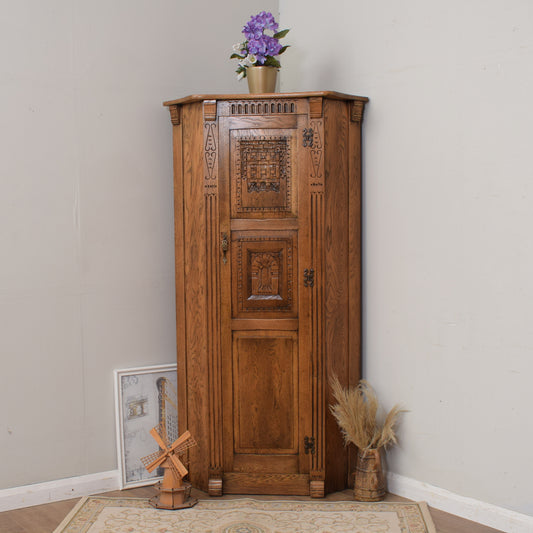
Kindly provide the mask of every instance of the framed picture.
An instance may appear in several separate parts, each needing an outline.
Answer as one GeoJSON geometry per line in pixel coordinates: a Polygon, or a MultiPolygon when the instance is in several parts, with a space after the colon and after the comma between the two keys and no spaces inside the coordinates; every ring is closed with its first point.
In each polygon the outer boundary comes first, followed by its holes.
{"type": "Polygon", "coordinates": [[[177,435],[177,364],[169,364],[145,367],[115,370],[115,407],[117,439],[117,452],[121,489],[153,484],[162,478],[162,468],[149,473],[140,459],[160,450],[159,446],[150,434],[150,430],[163,422],[168,430],[169,435],[177,435]]]}

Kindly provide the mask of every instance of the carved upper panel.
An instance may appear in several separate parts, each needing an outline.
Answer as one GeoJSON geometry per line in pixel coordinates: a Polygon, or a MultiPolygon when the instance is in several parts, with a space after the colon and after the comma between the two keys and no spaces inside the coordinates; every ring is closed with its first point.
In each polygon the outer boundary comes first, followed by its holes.
{"type": "Polygon", "coordinates": [[[232,215],[236,217],[244,217],[256,214],[268,213],[291,214],[292,210],[293,179],[291,171],[292,162],[291,157],[291,137],[283,135],[265,136],[240,136],[235,138],[233,148],[231,183],[233,200],[232,205],[232,215]]]}
{"type": "Polygon", "coordinates": [[[240,139],[239,146],[241,166],[241,175],[242,183],[246,185],[247,193],[255,193],[272,192],[279,193],[282,187],[287,187],[287,176],[289,172],[289,146],[286,138],[281,138],[277,139],[240,139]]]}

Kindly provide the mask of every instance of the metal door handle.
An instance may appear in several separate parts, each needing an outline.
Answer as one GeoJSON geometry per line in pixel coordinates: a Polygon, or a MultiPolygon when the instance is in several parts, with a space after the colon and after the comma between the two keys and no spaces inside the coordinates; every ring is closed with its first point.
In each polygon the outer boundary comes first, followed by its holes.
{"type": "Polygon", "coordinates": [[[223,258],[222,260],[225,265],[227,263],[227,259],[226,255],[229,248],[228,236],[225,232],[222,236],[221,243],[221,249],[223,254],[223,258]]]}

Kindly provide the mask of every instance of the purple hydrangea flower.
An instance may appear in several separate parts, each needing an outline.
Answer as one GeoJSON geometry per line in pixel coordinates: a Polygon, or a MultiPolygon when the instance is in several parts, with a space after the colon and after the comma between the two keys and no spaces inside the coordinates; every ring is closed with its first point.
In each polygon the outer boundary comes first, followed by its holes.
{"type": "Polygon", "coordinates": [[[261,36],[263,32],[263,28],[257,25],[251,21],[249,21],[244,27],[242,31],[242,32],[249,41],[252,40],[259,39],[261,36]]]}
{"type": "Polygon", "coordinates": [[[272,37],[265,35],[263,37],[266,47],[267,55],[273,56],[278,55],[282,47],[278,40],[272,37]]]}
{"type": "Polygon", "coordinates": [[[252,16],[249,22],[243,27],[243,32],[248,40],[254,39],[258,40],[266,29],[271,30],[275,33],[278,29],[278,25],[276,22],[272,13],[263,11],[257,15],[252,16]]]}

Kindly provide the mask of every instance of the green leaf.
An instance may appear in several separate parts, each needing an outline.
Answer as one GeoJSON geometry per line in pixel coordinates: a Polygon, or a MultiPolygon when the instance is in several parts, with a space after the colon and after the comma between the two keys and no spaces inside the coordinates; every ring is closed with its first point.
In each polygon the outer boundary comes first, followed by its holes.
{"type": "Polygon", "coordinates": [[[277,39],[280,39],[286,36],[290,30],[291,29],[285,29],[287,30],[283,30],[274,34],[273,37],[277,39]]]}
{"type": "Polygon", "coordinates": [[[284,46],[281,48],[279,53],[277,54],[279,55],[285,52],[288,47],[290,47],[290,45],[285,45],[287,46],[284,46]]]}
{"type": "Polygon", "coordinates": [[[240,74],[242,71],[243,75],[244,73],[243,78],[245,78],[247,74],[247,69],[244,67],[240,65],[239,65],[235,72],[237,73],[235,74],[240,74]]]}
{"type": "Polygon", "coordinates": [[[230,59],[236,58],[240,59],[244,59],[244,56],[240,55],[236,53],[232,53],[234,54],[231,54],[230,59]]]}
{"type": "Polygon", "coordinates": [[[270,57],[269,55],[265,61],[264,66],[270,66],[278,68],[282,67],[281,66],[280,62],[278,60],[271,56],[270,57]]]}

